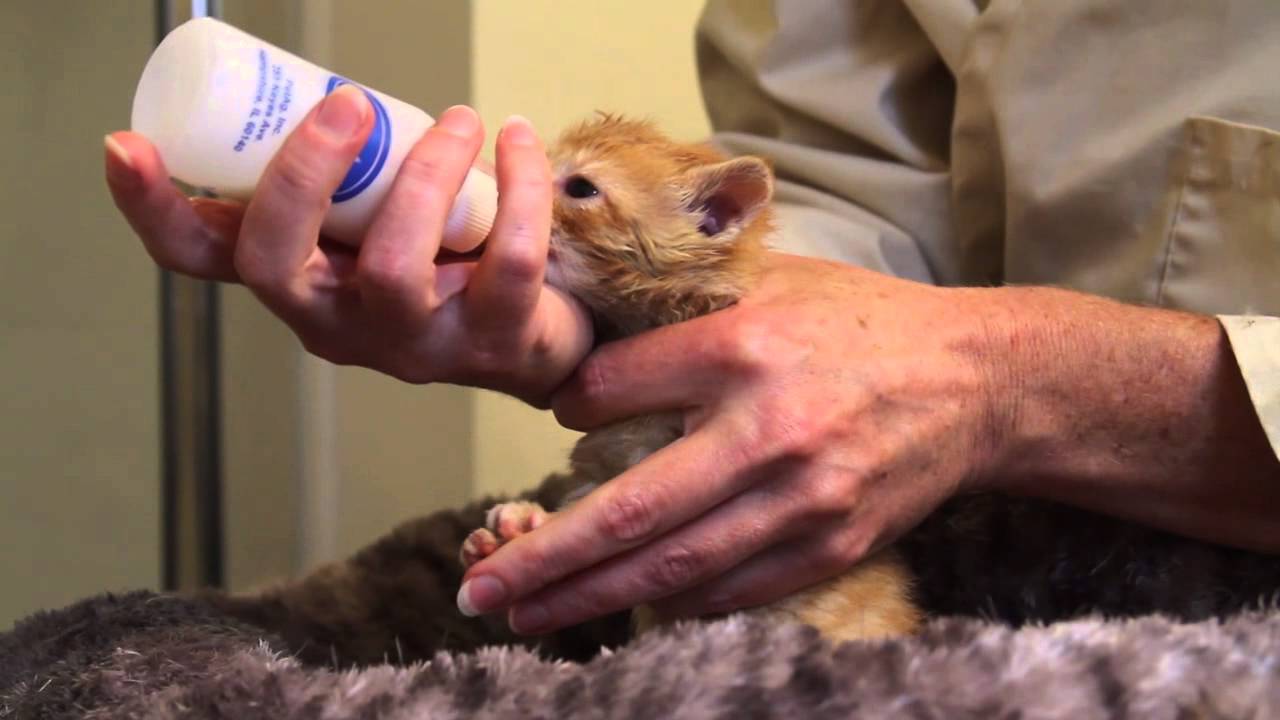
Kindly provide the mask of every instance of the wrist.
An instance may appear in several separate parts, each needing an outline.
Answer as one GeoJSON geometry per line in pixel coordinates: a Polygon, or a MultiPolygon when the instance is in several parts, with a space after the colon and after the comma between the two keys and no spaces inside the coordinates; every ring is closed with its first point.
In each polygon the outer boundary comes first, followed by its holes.
{"type": "Polygon", "coordinates": [[[1027,378],[1032,368],[1044,364],[1043,358],[1053,354],[1050,348],[1059,342],[1056,328],[1045,323],[1031,323],[1026,308],[1019,304],[1026,302],[1023,289],[1000,287],[958,291],[968,294],[972,316],[976,318],[971,335],[963,348],[964,354],[974,361],[982,390],[978,422],[980,427],[977,460],[970,476],[969,489],[981,491],[1007,491],[1029,452],[1036,427],[1044,418],[1028,424],[1027,378]]]}
{"type": "Polygon", "coordinates": [[[1215,317],[1125,304],[1058,290],[1026,288],[1009,292],[1014,302],[995,325],[993,338],[1010,351],[1002,385],[1011,398],[1003,419],[1007,432],[988,485],[993,489],[1060,502],[1214,542],[1274,552],[1280,535],[1280,466],[1260,422],[1224,329],[1215,317]]]}
{"type": "Polygon", "coordinates": [[[1214,318],[1162,309],[1137,306],[1070,291],[1043,287],[993,289],[998,300],[987,315],[987,354],[999,441],[987,483],[996,489],[1062,498],[1100,490],[1110,491],[1141,473],[1146,473],[1195,446],[1203,444],[1211,422],[1210,398],[1219,391],[1223,361],[1222,329],[1214,318]]]}
{"type": "Polygon", "coordinates": [[[1054,434],[1060,415],[1058,403],[1045,403],[1053,397],[1042,392],[1045,386],[1063,384],[1062,374],[1071,370],[1068,364],[1059,362],[1067,331],[1051,304],[1036,288],[1001,287],[983,290],[985,303],[981,305],[982,350],[979,354],[986,390],[991,451],[981,484],[990,489],[1013,490],[1012,485],[1026,474],[1029,463],[1037,456],[1043,439],[1054,434]]]}

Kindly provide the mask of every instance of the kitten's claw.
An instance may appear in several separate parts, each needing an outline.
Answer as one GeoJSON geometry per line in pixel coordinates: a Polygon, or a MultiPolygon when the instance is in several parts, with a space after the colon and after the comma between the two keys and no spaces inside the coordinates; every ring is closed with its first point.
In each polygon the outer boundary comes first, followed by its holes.
{"type": "Polygon", "coordinates": [[[471,532],[462,545],[460,552],[460,560],[463,566],[467,568],[496,551],[500,544],[492,532],[486,528],[480,528],[471,532]]]}
{"type": "Polygon", "coordinates": [[[492,554],[503,544],[544,524],[548,517],[546,510],[536,503],[528,502],[508,502],[494,505],[486,515],[486,527],[475,530],[467,537],[460,551],[460,560],[464,567],[469,567],[492,554]]]}

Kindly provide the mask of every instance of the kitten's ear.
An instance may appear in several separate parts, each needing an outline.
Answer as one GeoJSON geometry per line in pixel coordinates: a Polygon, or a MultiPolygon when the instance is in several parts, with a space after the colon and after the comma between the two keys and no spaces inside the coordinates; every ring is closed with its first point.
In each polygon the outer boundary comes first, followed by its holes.
{"type": "Polygon", "coordinates": [[[688,205],[690,210],[702,214],[700,230],[709,237],[716,237],[728,230],[738,229],[750,221],[772,199],[773,187],[772,173],[767,163],[759,158],[746,156],[691,170],[687,176],[689,195],[688,205]]]}

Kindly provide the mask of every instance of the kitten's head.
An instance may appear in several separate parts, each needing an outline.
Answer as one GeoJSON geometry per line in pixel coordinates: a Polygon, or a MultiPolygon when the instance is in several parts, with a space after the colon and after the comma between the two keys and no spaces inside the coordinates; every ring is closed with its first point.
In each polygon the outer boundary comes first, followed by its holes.
{"type": "Polygon", "coordinates": [[[765,161],[752,157],[727,158],[707,146],[672,142],[649,124],[605,115],[566,131],[549,151],[556,192],[547,281],[584,301],[598,317],[623,332],[681,320],[732,304],[747,288],[761,259],[770,227],[769,202],[772,195],[772,173],[765,161]]]}

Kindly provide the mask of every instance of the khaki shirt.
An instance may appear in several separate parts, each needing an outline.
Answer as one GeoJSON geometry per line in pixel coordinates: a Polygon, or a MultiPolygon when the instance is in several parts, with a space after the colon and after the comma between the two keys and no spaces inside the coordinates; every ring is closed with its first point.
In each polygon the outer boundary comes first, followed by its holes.
{"type": "Polygon", "coordinates": [[[1215,314],[1221,319],[1271,444],[1280,451],[1280,299],[1280,4],[1270,0],[710,0],[698,25],[697,46],[700,76],[715,142],[731,152],[761,154],[776,163],[782,250],[842,260],[896,275],[942,284],[1033,284],[1066,287],[1131,302],[1215,314]]]}

